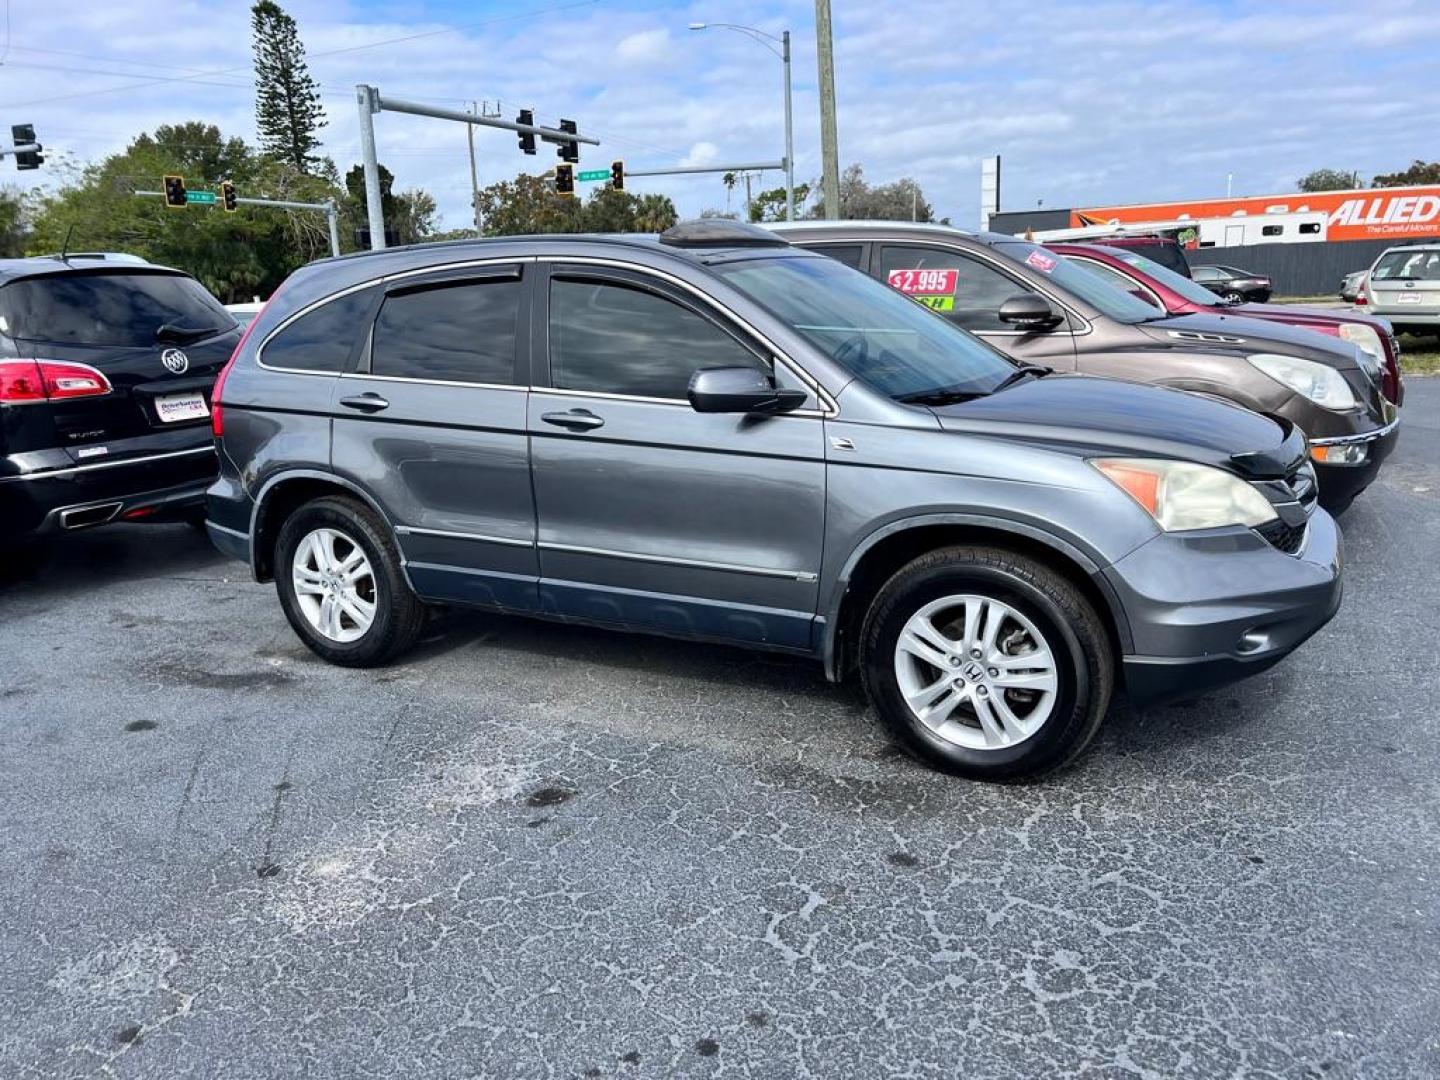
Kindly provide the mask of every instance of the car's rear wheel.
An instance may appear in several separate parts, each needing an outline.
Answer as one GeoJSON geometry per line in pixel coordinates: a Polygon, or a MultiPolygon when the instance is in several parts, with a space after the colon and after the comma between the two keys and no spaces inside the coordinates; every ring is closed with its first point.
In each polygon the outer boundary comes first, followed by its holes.
{"type": "Polygon", "coordinates": [[[862,628],[862,672],[867,694],[885,726],[905,749],[932,766],[970,778],[1001,781],[1026,779],[1057,769],[1076,757],[1092,739],[1109,706],[1115,663],[1109,639],[1095,609],[1067,579],[1036,560],[992,548],[952,547],[921,556],[897,572],[875,596],[862,628]]]}
{"type": "Polygon", "coordinates": [[[370,666],[383,664],[411,646],[425,624],[426,608],[410,589],[401,569],[400,557],[387,528],[368,507],[352,499],[337,496],[318,499],[297,508],[284,523],[278,535],[274,562],[277,593],[290,624],[309,648],[324,659],[345,666],[370,666]]]}
{"type": "Polygon", "coordinates": [[[1243,294],[1237,291],[1229,291],[1223,294],[1223,299],[1232,304],[1240,304],[1245,302],[1245,298],[1243,294]]]}

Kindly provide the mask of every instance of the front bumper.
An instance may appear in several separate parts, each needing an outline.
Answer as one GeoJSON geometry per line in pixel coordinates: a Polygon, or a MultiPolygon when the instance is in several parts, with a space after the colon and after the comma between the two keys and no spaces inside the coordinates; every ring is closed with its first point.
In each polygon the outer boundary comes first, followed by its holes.
{"type": "Polygon", "coordinates": [[[1321,505],[1329,509],[1342,510],[1374,480],[1382,464],[1394,449],[1399,439],[1399,417],[1381,428],[1360,434],[1309,439],[1313,461],[1315,447],[1340,447],[1365,446],[1365,459],[1356,465],[1330,464],[1314,461],[1321,505]]]}
{"type": "Polygon", "coordinates": [[[1283,553],[1249,530],[1215,530],[1190,535],[1162,534],[1103,571],[1128,618],[1134,649],[1121,660],[1130,701],[1140,705],[1191,695],[1262,672],[1288,655],[1336,614],[1341,600],[1341,539],[1332,517],[1318,509],[1308,523],[1304,542],[1295,556],[1283,553]]]}

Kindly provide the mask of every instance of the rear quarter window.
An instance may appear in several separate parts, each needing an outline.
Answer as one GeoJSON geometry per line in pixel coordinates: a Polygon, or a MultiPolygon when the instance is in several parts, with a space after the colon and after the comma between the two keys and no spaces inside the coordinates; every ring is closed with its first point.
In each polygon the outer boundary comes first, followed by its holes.
{"type": "Polygon", "coordinates": [[[369,326],[369,318],[376,290],[372,287],[345,294],[323,303],[290,322],[264,341],[257,355],[261,364],[268,367],[308,372],[337,373],[344,371],[359,337],[369,326]]]}
{"type": "Polygon", "coordinates": [[[17,280],[0,289],[0,330],[19,340],[91,346],[146,347],[157,344],[156,332],[166,324],[187,330],[214,329],[217,334],[235,328],[234,318],[196,280],[181,274],[126,270],[51,274],[17,280]]]}

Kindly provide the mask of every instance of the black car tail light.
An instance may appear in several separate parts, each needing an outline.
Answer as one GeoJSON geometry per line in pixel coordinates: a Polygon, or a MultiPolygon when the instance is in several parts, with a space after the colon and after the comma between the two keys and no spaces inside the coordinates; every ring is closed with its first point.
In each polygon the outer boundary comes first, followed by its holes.
{"type": "Polygon", "coordinates": [[[97,369],[81,363],[48,359],[17,359],[0,361],[0,403],[33,403],[99,396],[111,393],[113,388],[106,376],[97,369]]]}

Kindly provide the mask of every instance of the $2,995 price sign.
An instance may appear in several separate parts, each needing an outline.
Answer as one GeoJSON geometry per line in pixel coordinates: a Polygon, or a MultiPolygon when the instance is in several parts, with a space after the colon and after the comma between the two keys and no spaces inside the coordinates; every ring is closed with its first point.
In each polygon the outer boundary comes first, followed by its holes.
{"type": "Polygon", "coordinates": [[[917,296],[954,295],[957,284],[957,271],[953,269],[898,269],[889,271],[886,282],[893,288],[907,295],[917,296]]]}

